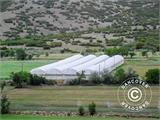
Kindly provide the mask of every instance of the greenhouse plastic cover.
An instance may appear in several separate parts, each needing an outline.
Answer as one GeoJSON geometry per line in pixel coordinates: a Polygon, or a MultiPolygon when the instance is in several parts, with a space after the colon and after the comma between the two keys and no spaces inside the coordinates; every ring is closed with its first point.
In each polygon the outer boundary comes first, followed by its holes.
{"type": "Polygon", "coordinates": [[[109,72],[110,72],[116,68],[124,63],[124,58],[120,55],[116,55],[112,57],[111,57],[108,59],[98,64],[91,66],[84,71],[86,71],[85,74],[87,75],[91,74],[95,72],[99,73],[104,71],[105,70],[109,72]]]}
{"type": "Polygon", "coordinates": [[[33,74],[42,75],[46,74],[46,72],[50,69],[54,67],[58,67],[57,66],[66,64],[77,60],[81,58],[83,58],[83,56],[79,54],[77,55],[75,55],[70,57],[63,60],[61,60],[57,62],[42,66],[31,70],[32,75],[33,74]]]}
{"type": "Polygon", "coordinates": [[[72,62],[65,64],[55,67],[54,67],[50,69],[48,69],[46,74],[50,75],[54,75],[63,74],[63,71],[69,68],[75,67],[76,66],[81,65],[89,61],[91,61],[91,60],[96,58],[96,56],[94,55],[89,55],[87,56],[86,56],[72,62]]]}
{"type": "Polygon", "coordinates": [[[78,73],[82,73],[83,70],[85,74],[85,70],[89,67],[97,64],[108,59],[110,57],[106,55],[102,55],[98,57],[87,62],[83,64],[81,64],[77,66],[67,69],[66,69],[63,71],[62,71],[64,75],[76,75],[78,73]]]}

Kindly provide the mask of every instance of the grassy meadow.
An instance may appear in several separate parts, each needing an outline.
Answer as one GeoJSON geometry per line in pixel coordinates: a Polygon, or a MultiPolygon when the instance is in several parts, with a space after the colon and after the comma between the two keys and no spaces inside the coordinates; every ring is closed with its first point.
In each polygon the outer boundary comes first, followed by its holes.
{"type": "MultiPolygon", "coordinates": [[[[11,110],[26,111],[33,111],[37,110],[44,111],[71,111],[75,112],[78,111],[78,107],[79,105],[83,105],[84,106],[86,111],[88,110],[88,104],[89,104],[93,101],[96,103],[98,112],[106,112],[110,114],[114,113],[117,114],[122,114],[127,113],[120,105],[118,101],[117,95],[118,87],[120,86],[56,86],[43,86],[39,87],[32,87],[20,89],[7,88],[10,89],[7,94],[8,94],[9,99],[11,102],[11,110]]],[[[150,106],[145,111],[137,113],[135,113],[136,115],[143,114],[154,116],[158,116],[158,107],[157,109],[158,103],[158,98],[157,100],[158,94],[158,86],[153,86],[151,87],[152,91],[152,100],[150,106]]]]}
{"type": "Polygon", "coordinates": [[[0,79],[9,79],[11,73],[14,72],[18,72],[23,70],[24,71],[28,71],[28,72],[32,69],[40,66],[45,65],[49,63],[53,62],[55,61],[47,60],[35,60],[37,61],[32,60],[30,61],[0,61],[0,69],[1,67],[0,74],[0,79]]]}
{"type": "Polygon", "coordinates": [[[87,117],[53,117],[52,115],[52,117],[36,116],[30,116],[18,115],[20,116],[16,115],[3,115],[5,116],[0,116],[0,119],[3,120],[92,120],[90,119],[95,120],[130,120],[130,119],[133,120],[156,120],[158,119],[150,118],[131,118],[129,119],[129,118],[113,117],[102,118],[98,117],[91,117],[93,118],[87,117]]]}

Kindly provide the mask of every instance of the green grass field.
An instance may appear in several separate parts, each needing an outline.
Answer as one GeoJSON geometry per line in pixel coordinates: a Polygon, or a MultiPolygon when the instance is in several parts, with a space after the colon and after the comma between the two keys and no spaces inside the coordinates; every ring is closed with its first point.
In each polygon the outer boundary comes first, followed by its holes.
{"type": "Polygon", "coordinates": [[[102,118],[98,117],[91,117],[93,118],[89,117],[51,117],[35,116],[30,116],[18,115],[20,116],[16,115],[6,115],[4,116],[0,116],[0,119],[2,120],[156,120],[158,119],[150,118],[131,118],[129,119],[129,118],[113,117],[102,118]]]}
{"type": "Polygon", "coordinates": [[[45,65],[49,63],[54,62],[54,59],[53,61],[49,60],[35,60],[37,61],[31,60],[33,61],[0,61],[0,70],[1,68],[0,73],[0,79],[9,79],[11,72],[18,72],[22,70],[24,71],[28,71],[28,72],[32,69],[40,66],[45,65]]]}

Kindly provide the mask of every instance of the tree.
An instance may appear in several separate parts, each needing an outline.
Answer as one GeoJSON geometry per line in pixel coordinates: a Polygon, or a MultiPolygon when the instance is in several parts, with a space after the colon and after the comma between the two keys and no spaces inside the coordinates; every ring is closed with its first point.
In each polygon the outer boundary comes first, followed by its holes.
{"type": "Polygon", "coordinates": [[[125,79],[125,75],[126,77],[124,69],[120,68],[122,69],[118,69],[115,73],[114,76],[117,82],[118,83],[122,83],[125,79]]]}
{"type": "Polygon", "coordinates": [[[149,69],[146,73],[145,75],[146,79],[147,82],[153,84],[159,84],[160,70],[160,69],[156,68],[158,69],[149,69]]]}
{"type": "Polygon", "coordinates": [[[112,56],[118,54],[119,54],[119,49],[117,48],[109,48],[105,50],[105,53],[110,56],[112,56]]]}
{"type": "Polygon", "coordinates": [[[21,49],[17,49],[16,52],[16,59],[19,60],[25,60],[27,56],[26,52],[24,51],[26,50],[21,49]]]}
{"type": "Polygon", "coordinates": [[[124,47],[119,48],[119,51],[122,56],[128,56],[129,50],[128,48],[123,46],[124,47]]]}
{"type": "Polygon", "coordinates": [[[11,78],[16,86],[16,88],[20,88],[24,87],[24,85],[29,83],[29,80],[30,74],[26,72],[24,72],[20,71],[22,72],[13,73],[11,74],[11,78]]]}
{"type": "Polygon", "coordinates": [[[146,51],[142,51],[142,56],[146,56],[148,59],[148,51],[144,50],[146,51]]]}
{"type": "Polygon", "coordinates": [[[78,111],[80,116],[83,116],[85,114],[84,107],[83,106],[79,106],[79,107],[78,111]]]}
{"type": "Polygon", "coordinates": [[[28,60],[32,60],[33,56],[34,55],[29,54],[31,55],[28,55],[28,60]]]}
{"type": "Polygon", "coordinates": [[[93,116],[96,112],[96,105],[93,101],[90,105],[89,103],[88,109],[91,116],[92,115],[93,116]]]}
{"type": "Polygon", "coordinates": [[[4,94],[1,96],[1,114],[8,114],[9,113],[9,109],[10,103],[8,100],[7,96],[4,94]]]}
{"type": "Polygon", "coordinates": [[[7,95],[3,92],[4,88],[6,85],[6,84],[7,83],[3,82],[0,84],[1,88],[1,103],[0,101],[1,105],[1,108],[0,106],[1,110],[1,114],[8,114],[9,113],[9,109],[10,103],[8,100],[7,95]]]}
{"type": "Polygon", "coordinates": [[[133,58],[133,56],[137,55],[132,51],[130,52],[129,53],[130,57],[133,58]]]}

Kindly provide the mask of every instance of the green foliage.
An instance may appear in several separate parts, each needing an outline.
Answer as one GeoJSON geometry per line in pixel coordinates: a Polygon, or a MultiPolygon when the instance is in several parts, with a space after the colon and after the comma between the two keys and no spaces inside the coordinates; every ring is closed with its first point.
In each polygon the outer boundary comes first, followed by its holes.
{"type": "Polygon", "coordinates": [[[148,52],[149,51],[145,50],[143,51],[142,52],[142,56],[144,56],[148,57],[148,52]]]}
{"type": "Polygon", "coordinates": [[[26,72],[20,71],[22,72],[12,73],[11,78],[14,83],[16,87],[16,88],[20,88],[24,87],[24,84],[25,86],[28,82],[29,83],[30,74],[26,72]]]}
{"type": "Polygon", "coordinates": [[[0,3],[0,11],[2,12],[6,11],[7,8],[11,5],[13,1],[11,0],[1,0],[0,3]]]}
{"type": "Polygon", "coordinates": [[[8,100],[7,96],[3,94],[2,93],[1,100],[1,114],[8,114],[9,112],[10,102],[8,100]]]}
{"type": "Polygon", "coordinates": [[[121,68],[119,69],[115,72],[114,76],[116,80],[116,82],[121,84],[125,79],[126,76],[125,73],[124,69],[121,68]]]}
{"type": "Polygon", "coordinates": [[[105,53],[110,56],[112,56],[118,54],[119,54],[119,49],[117,48],[109,48],[105,50],[105,53]]]}
{"type": "Polygon", "coordinates": [[[125,75],[126,79],[134,78],[138,78],[138,74],[136,73],[137,72],[132,69],[132,68],[128,68],[128,70],[125,74],[127,75],[125,75]]]}
{"type": "Polygon", "coordinates": [[[133,57],[133,56],[137,55],[133,52],[135,51],[130,51],[129,54],[132,59],[133,57]]]}
{"type": "Polygon", "coordinates": [[[45,83],[46,79],[43,77],[42,77],[35,75],[30,75],[29,84],[31,85],[38,86],[45,83]]]}
{"type": "Polygon", "coordinates": [[[92,115],[96,114],[96,105],[93,101],[90,105],[89,103],[88,109],[91,116],[94,116],[92,115]]]}
{"type": "Polygon", "coordinates": [[[51,47],[61,47],[62,46],[62,42],[50,42],[47,44],[51,47]]]}
{"type": "Polygon", "coordinates": [[[159,37],[158,32],[159,31],[151,31],[145,32],[141,31],[143,32],[139,32],[139,34],[135,35],[136,49],[145,49],[149,51],[156,52],[154,51],[159,51],[159,40],[158,35],[159,37]]]}
{"type": "Polygon", "coordinates": [[[6,86],[6,82],[5,81],[1,83],[0,82],[1,93],[1,95],[3,91],[5,86],[6,86]]]}
{"type": "Polygon", "coordinates": [[[82,73],[77,73],[77,80],[78,84],[80,84],[82,80],[86,78],[85,73],[84,75],[84,71],[80,72],[82,73]]]}
{"type": "Polygon", "coordinates": [[[89,78],[90,81],[92,81],[92,83],[97,84],[103,83],[102,82],[101,78],[99,74],[95,72],[96,73],[92,73],[89,78]]]}
{"type": "Polygon", "coordinates": [[[106,40],[106,44],[109,46],[121,46],[123,43],[123,39],[112,39],[110,40],[106,40]]]}
{"type": "Polygon", "coordinates": [[[24,49],[17,49],[16,52],[16,59],[19,60],[25,60],[27,56],[27,55],[24,49]]]}
{"type": "Polygon", "coordinates": [[[110,73],[107,71],[103,71],[102,76],[101,74],[102,79],[102,83],[105,84],[114,84],[115,83],[114,76],[110,73]]]}
{"type": "Polygon", "coordinates": [[[79,106],[79,107],[78,111],[80,116],[83,116],[85,113],[84,107],[83,106],[79,106]]]}
{"type": "Polygon", "coordinates": [[[47,53],[46,51],[45,56],[48,57],[49,55],[48,51],[47,53]]]}
{"type": "Polygon", "coordinates": [[[117,54],[125,56],[128,56],[129,50],[129,48],[124,46],[123,47],[117,48],[109,48],[105,50],[105,53],[110,56],[117,55],[117,54]]]}
{"type": "Polygon", "coordinates": [[[160,71],[157,67],[157,69],[149,69],[146,73],[145,75],[146,79],[147,82],[153,84],[159,84],[160,71]]]}
{"type": "Polygon", "coordinates": [[[87,48],[86,51],[86,53],[95,53],[99,51],[95,48],[87,48]]]}
{"type": "Polygon", "coordinates": [[[15,55],[15,50],[6,48],[7,49],[2,50],[4,49],[0,50],[0,57],[14,57],[15,55]]]}

